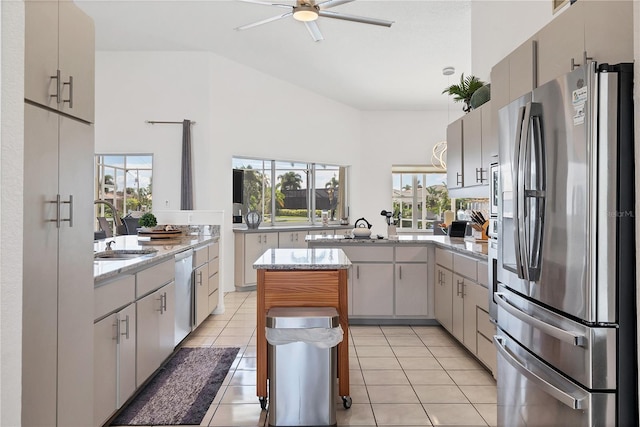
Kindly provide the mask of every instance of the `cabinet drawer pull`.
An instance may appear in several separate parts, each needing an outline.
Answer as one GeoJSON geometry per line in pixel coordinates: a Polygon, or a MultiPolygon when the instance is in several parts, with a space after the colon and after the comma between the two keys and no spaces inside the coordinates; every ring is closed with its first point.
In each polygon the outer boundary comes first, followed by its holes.
{"type": "Polygon", "coordinates": [[[359,279],[359,266],[356,266],[356,278],[359,279]]]}
{"type": "Polygon", "coordinates": [[[402,280],[402,268],[403,267],[399,266],[399,279],[402,280]]]}

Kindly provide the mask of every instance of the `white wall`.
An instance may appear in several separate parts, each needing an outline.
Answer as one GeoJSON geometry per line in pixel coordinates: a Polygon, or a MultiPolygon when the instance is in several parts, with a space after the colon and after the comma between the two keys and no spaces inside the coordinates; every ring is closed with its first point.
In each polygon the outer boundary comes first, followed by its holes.
{"type": "MultiPolygon", "coordinates": [[[[492,66],[498,62],[545,25],[553,18],[551,0],[522,0],[516,1],[474,0],[472,4],[471,15],[472,69],[474,74],[484,81],[489,81],[489,77],[492,66]]],[[[556,13],[561,13],[566,7],[556,13]]]]}
{"type": "Polygon", "coordinates": [[[380,215],[380,211],[392,209],[391,202],[392,189],[391,170],[392,165],[431,165],[432,148],[438,142],[446,139],[446,124],[460,116],[462,112],[460,104],[455,105],[456,112],[444,110],[409,112],[363,112],[361,121],[362,135],[362,155],[366,157],[360,167],[354,168],[351,180],[360,184],[360,192],[351,196],[352,203],[351,216],[352,221],[363,216],[374,225],[371,233],[387,235],[386,220],[380,215]]]}
{"type": "Polygon", "coordinates": [[[0,41],[1,59],[0,82],[1,93],[0,108],[0,137],[1,141],[0,152],[0,426],[19,426],[21,422],[22,316],[22,269],[23,192],[24,99],[24,3],[19,1],[3,1],[0,5],[0,41]]]}
{"type": "MultiPolygon", "coordinates": [[[[154,175],[153,184],[154,206],[158,209],[179,209],[181,125],[148,125],[145,120],[179,121],[185,118],[197,121],[192,130],[194,165],[194,209],[231,211],[231,169],[233,156],[250,156],[290,160],[322,162],[357,166],[360,161],[360,132],[358,111],[215,55],[197,52],[97,52],[96,60],[96,152],[154,153],[154,175]]],[[[223,231],[227,243],[223,261],[225,265],[224,290],[233,290],[233,236],[230,223],[223,231]]]]}

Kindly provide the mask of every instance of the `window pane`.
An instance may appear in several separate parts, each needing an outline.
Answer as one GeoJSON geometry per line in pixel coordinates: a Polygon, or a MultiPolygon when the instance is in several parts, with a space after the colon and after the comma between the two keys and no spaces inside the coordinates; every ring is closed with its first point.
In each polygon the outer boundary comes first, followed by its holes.
{"type": "Polygon", "coordinates": [[[306,163],[284,162],[277,161],[275,173],[276,177],[275,192],[275,196],[276,222],[306,222],[310,221],[309,208],[309,169],[306,163]]]}
{"type": "Polygon", "coordinates": [[[322,210],[328,212],[329,221],[337,221],[345,216],[341,203],[342,198],[340,192],[345,190],[340,188],[340,167],[335,165],[315,165],[315,176],[316,218],[320,218],[322,210]]]}
{"type": "Polygon", "coordinates": [[[246,211],[256,211],[260,213],[262,217],[262,223],[270,223],[271,205],[271,161],[248,159],[234,159],[234,169],[240,169],[244,170],[243,181],[243,199],[246,211]]]}
{"type": "MultiPolygon", "coordinates": [[[[152,209],[152,155],[96,155],[95,182],[95,199],[104,201],[114,206],[118,216],[122,218],[128,214],[139,216],[141,212],[152,209]]],[[[107,204],[96,204],[95,217],[104,217],[111,225],[113,234],[115,233],[114,212],[107,204]]],[[[96,222],[95,231],[100,229],[99,223],[96,222]]]]}
{"type": "Polygon", "coordinates": [[[446,174],[440,171],[426,172],[422,171],[413,173],[405,172],[392,172],[393,189],[392,200],[394,211],[402,213],[399,228],[418,230],[426,230],[433,229],[433,222],[441,220],[444,211],[450,208],[450,201],[446,185],[446,174]]]}

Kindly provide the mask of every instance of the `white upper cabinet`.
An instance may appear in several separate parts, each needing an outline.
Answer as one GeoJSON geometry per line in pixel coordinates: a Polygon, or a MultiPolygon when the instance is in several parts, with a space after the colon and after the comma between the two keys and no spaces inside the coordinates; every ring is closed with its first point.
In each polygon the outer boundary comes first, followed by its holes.
{"type": "Polygon", "coordinates": [[[33,102],[53,109],[88,122],[94,123],[95,40],[93,21],[70,0],[51,1],[43,0],[26,0],[25,5],[25,98],[33,102]]]}

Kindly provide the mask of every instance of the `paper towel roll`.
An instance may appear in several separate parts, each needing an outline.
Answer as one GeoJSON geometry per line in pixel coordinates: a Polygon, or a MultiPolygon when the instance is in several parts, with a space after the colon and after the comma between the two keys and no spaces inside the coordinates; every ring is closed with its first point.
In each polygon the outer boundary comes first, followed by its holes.
{"type": "Polygon", "coordinates": [[[452,211],[448,210],[444,212],[444,223],[448,228],[454,220],[454,214],[452,211]]]}

